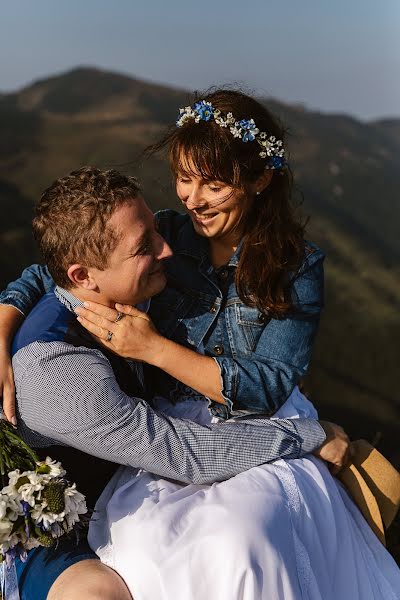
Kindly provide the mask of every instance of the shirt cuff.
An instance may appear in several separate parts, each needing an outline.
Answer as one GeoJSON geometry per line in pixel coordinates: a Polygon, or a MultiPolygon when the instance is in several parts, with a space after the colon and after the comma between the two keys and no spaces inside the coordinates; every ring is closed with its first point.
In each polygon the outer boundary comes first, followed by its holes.
{"type": "Polygon", "coordinates": [[[298,419],[292,419],[292,421],[302,441],[301,441],[299,449],[299,457],[312,452],[321,446],[326,441],[326,435],[324,430],[318,421],[313,419],[308,419],[300,418],[298,419]]]}

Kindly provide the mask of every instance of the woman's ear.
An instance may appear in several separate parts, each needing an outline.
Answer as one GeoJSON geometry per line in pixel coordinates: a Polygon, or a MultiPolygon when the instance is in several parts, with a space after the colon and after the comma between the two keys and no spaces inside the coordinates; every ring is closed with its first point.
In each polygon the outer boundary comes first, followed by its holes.
{"type": "Polygon", "coordinates": [[[261,193],[269,186],[272,179],[273,174],[273,170],[269,169],[265,169],[261,175],[259,177],[254,184],[254,190],[257,195],[261,193]]]}

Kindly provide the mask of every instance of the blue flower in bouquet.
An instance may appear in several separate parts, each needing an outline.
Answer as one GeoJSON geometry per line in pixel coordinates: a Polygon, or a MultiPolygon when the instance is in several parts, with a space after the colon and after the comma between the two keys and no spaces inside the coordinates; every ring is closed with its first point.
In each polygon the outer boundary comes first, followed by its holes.
{"type": "Polygon", "coordinates": [[[206,102],[203,100],[198,102],[197,102],[194,107],[195,112],[200,116],[201,120],[208,121],[213,117],[214,110],[211,104],[206,102]]]}

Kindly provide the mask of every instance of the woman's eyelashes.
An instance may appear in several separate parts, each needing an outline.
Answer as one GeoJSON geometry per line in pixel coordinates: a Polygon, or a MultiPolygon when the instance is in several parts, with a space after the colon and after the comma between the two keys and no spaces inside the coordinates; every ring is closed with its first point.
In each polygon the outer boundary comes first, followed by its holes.
{"type": "MultiPolygon", "coordinates": [[[[219,192],[225,187],[222,183],[218,182],[209,182],[204,181],[201,185],[205,186],[211,191],[214,193],[218,193],[219,192]]],[[[191,179],[183,176],[179,176],[178,178],[178,182],[185,185],[193,183],[191,179]]]]}

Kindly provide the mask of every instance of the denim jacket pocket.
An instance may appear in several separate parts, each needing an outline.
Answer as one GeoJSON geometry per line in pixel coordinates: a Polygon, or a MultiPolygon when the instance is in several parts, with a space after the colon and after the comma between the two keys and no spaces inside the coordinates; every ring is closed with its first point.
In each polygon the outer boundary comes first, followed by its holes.
{"type": "Polygon", "coordinates": [[[256,308],[246,306],[239,302],[235,304],[236,321],[243,336],[243,340],[245,341],[245,349],[250,353],[254,352],[263,331],[271,319],[267,314],[261,312],[256,308]]]}

